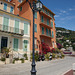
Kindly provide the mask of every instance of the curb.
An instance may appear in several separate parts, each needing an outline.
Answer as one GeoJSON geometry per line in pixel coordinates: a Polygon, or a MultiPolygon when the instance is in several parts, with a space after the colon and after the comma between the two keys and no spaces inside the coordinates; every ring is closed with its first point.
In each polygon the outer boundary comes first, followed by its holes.
{"type": "Polygon", "coordinates": [[[62,74],[60,75],[64,75],[73,69],[70,69],[66,71],[62,74]]]}

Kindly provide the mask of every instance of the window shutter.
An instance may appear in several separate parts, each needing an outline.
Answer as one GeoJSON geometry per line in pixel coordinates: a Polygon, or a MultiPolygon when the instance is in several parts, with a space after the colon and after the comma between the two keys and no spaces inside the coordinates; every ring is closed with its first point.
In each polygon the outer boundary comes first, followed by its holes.
{"type": "Polygon", "coordinates": [[[46,27],[46,34],[48,37],[48,29],[46,27]]]}
{"type": "Polygon", "coordinates": [[[37,20],[37,12],[35,12],[35,17],[37,20]]]}
{"type": "Polygon", "coordinates": [[[4,3],[4,10],[7,10],[7,5],[8,4],[4,3]]]}
{"type": "Polygon", "coordinates": [[[44,34],[44,27],[42,27],[42,34],[44,34]]]}
{"type": "Polygon", "coordinates": [[[49,30],[49,36],[51,36],[51,30],[49,30]]]}
{"type": "Polygon", "coordinates": [[[34,29],[36,33],[37,31],[37,25],[36,23],[34,27],[36,28],[34,29]]]}
{"type": "Polygon", "coordinates": [[[13,11],[13,7],[11,6],[10,12],[12,13],[13,11]]]}
{"type": "Polygon", "coordinates": [[[19,21],[15,20],[15,33],[19,33],[19,21]]]}
{"type": "Polygon", "coordinates": [[[5,17],[4,16],[3,25],[3,30],[8,31],[8,30],[9,18],[5,17]]]}
{"type": "Polygon", "coordinates": [[[14,40],[13,47],[15,51],[18,51],[18,43],[19,43],[17,38],[14,38],[14,40]]]}
{"type": "Polygon", "coordinates": [[[51,27],[53,27],[53,22],[51,22],[51,27]]]}
{"type": "Polygon", "coordinates": [[[27,35],[28,33],[28,24],[26,23],[24,23],[24,34],[27,35]]]}
{"type": "Polygon", "coordinates": [[[52,37],[54,37],[54,34],[52,30],[52,37]]]}
{"type": "Polygon", "coordinates": [[[23,43],[23,51],[27,51],[28,45],[28,40],[24,40],[23,43]]]}

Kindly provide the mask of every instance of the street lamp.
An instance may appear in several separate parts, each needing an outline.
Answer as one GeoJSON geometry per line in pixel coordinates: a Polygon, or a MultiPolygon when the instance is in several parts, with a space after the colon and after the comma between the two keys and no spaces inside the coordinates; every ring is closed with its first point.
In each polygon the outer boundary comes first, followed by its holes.
{"type": "Polygon", "coordinates": [[[39,0],[37,2],[33,1],[32,5],[28,0],[25,1],[29,2],[29,4],[33,12],[33,45],[32,58],[32,64],[31,75],[36,75],[36,71],[35,66],[36,66],[35,61],[35,56],[34,58],[35,52],[34,39],[34,21],[35,15],[35,11],[41,11],[43,5],[41,1],[39,0]]]}

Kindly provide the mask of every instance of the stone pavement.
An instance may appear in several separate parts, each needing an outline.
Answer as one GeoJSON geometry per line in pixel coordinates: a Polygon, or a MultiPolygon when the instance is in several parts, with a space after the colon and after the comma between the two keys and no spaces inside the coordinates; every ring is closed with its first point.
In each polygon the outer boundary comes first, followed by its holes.
{"type": "MultiPolygon", "coordinates": [[[[62,75],[63,74],[70,69],[72,69],[72,64],[75,63],[75,57],[71,57],[67,56],[65,59],[61,59],[49,61],[42,61],[44,62],[40,61],[42,62],[37,62],[36,64],[36,68],[37,72],[36,75],[62,75]]],[[[0,65],[0,75],[32,75],[30,74],[31,66],[31,61],[30,63],[18,64],[10,64],[4,65],[0,65]]]]}

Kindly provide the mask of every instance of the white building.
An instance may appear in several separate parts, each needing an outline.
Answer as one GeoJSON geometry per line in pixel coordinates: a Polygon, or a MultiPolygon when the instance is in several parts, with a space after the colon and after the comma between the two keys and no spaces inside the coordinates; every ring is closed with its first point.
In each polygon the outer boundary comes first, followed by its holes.
{"type": "Polygon", "coordinates": [[[2,52],[2,48],[5,47],[11,48],[11,50],[18,52],[22,54],[27,53],[29,56],[30,54],[30,20],[28,20],[24,18],[14,15],[14,4],[12,4],[4,0],[0,0],[0,52],[2,52]]]}

